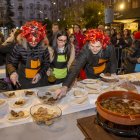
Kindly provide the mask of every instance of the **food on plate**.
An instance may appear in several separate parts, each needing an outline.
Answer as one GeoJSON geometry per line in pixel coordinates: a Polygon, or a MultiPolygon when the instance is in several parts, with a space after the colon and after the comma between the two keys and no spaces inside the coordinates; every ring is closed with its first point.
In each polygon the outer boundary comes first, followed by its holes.
{"type": "Polygon", "coordinates": [[[2,99],[0,99],[0,105],[3,105],[6,101],[2,99]]]}
{"type": "Polygon", "coordinates": [[[31,96],[35,94],[35,92],[31,90],[26,90],[25,92],[24,90],[25,96],[31,96]]]}
{"type": "Polygon", "coordinates": [[[10,115],[9,113],[9,118],[7,119],[11,120],[15,120],[19,119],[26,118],[30,115],[29,114],[27,111],[17,111],[11,110],[10,115]]]}
{"type": "Polygon", "coordinates": [[[16,97],[15,92],[5,92],[4,94],[6,97],[11,98],[16,97]]]}
{"type": "Polygon", "coordinates": [[[75,96],[80,96],[84,93],[79,90],[75,90],[73,94],[75,96]]]}
{"type": "Polygon", "coordinates": [[[121,114],[122,115],[135,115],[140,114],[140,101],[136,100],[123,98],[115,97],[109,97],[109,98],[102,100],[100,103],[102,107],[112,112],[121,114]]]}
{"type": "Polygon", "coordinates": [[[26,104],[26,100],[24,99],[20,99],[16,101],[15,100],[14,106],[22,106],[26,104]]]}
{"type": "Polygon", "coordinates": [[[52,110],[54,109],[50,109],[43,107],[39,107],[36,112],[33,113],[32,116],[34,120],[38,123],[44,123],[48,125],[52,124],[52,121],[51,120],[55,118],[60,116],[62,114],[60,114],[56,111],[52,110]]]}
{"type": "Polygon", "coordinates": [[[104,73],[104,76],[111,77],[111,74],[109,73],[104,73]]]}
{"type": "Polygon", "coordinates": [[[39,99],[42,99],[40,100],[44,102],[42,103],[53,104],[57,101],[58,101],[58,99],[54,99],[53,96],[51,92],[44,92],[46,93],[42,92],[40,92],[36,95],[38,95],[39,99]]]}
{"type": "Polygon", "coordinates": [[[140,81],[138,80],[134,80],[136,81],[131,81],[129,82],[137,86],[140,86],[140,81]]]}
{"type": "Polygon", "coordinates": [[[129,82],[125,82],[121,84],[120,83],[119,87],[126,89],[129,91],[138,92],[136,87],[134,86],[136,85],[134,85],[129,82]]]}

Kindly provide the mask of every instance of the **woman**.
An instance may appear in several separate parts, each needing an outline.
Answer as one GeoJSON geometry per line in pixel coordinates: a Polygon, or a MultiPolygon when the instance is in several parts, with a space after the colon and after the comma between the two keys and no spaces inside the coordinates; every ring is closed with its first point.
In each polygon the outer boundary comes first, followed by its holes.
{"type": "Polygon", "coordinates": [[[140,64],[139,66],[140,62],[140,33],[139,31],[134,34],[134,39],[135,41],[133,43],[133,47],[125,48],[122,53],[123,61],[122,65],[123,73],[124,74],[132,73],[137,72],[139,72],[140,70],[140,64]]]}
{"type": "Polygon", "coordinates": [[[88,30],[86,34],[85,41],[87,42],[85,46],[83,48],[75,62],[72,68],[68,74],[67,79],[63,82],[62,86],[63,84],[62,88],[57,90],[54,98],[60,98],[65,95],[68,89],[69,88],[70,88],[75,79],[78,75],[79,72],[81,68],[85,67],[86,77],[89,78],[99,78],[101,73],[108,73],[114,74],[116,73],[117,65],[116,55],[115,54],[114,47],[110,46],[109,45],[109,37],[104,34],[103,31],[95,29],[90,29],[92,30],[88,30]]]}
{"type": "Polygon", "coordinates": [[[75,59],[77,57],[80,51],[77,47],[76,49],[77,45],[77,42],[74,34],[71,34],[69,37],[70,42],[71,46],[75,48],[75,59]]]}
{"type": "Polygon", "coordinates": [[[125,29],[123,32],[123,38],[125,42],[125,47],[131,47],[132,43],[132,41],[133,41],[131,37],[130,32],[128,29],[125,29]]]}
{"type": "MultiPolygon", "coordinates": [[[[53,72],[54,77],[55,75],[55,79],[56,81],[52,83],[54,84],[58,84],[63,82],[67,75],[67,73],[75,57],[75,51],[74,46],[71,46],[68,41],[68,39],[67,32],[63,31],[59,31],[57,35],[57,38],[56,45],[52,47],[53,49],[53,58],[51,58],[52,62],[51,63],[51,69],[53,72]]],[[[48,73],[49,75],[49,72],[48,73]]]]}
{"type": "Polygon", "coordinates": [[[47,77],[45,75],[46,72],[49,67],[49,53],[47,47],[48,40],[46,38],[46,31],[44,25],[43,27],[41,23],[34,21],[30,21],[32,22],[27,22],[21,29],[20,39],[20,43],[14,47],[14,48],[8,59],[7,65],[9,76],[10,74],[10,79],[14,85],[15,85],[21,88],[31,88],[35,87],[44,86],[46,85],[46,79],[47,77]]]}

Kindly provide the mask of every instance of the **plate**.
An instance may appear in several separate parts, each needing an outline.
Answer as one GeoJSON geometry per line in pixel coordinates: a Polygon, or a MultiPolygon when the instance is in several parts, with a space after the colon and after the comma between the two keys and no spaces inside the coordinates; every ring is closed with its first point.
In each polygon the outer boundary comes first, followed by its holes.
{"type": "Polygon", "coordinates": [[[59,102],[59,99],[54,99],[53,97],[53,93],[51,92],[43,92],[39,91],[37,95],[41,102],[47,104],[51,104],[49,105],[55,104],[59,102]]]}
{"type": "Polygon", "coordinates": [[[102,84],[86,84],[86,86],[84,87],[91,89],[97,90],[102,88],[101,85],[102,84]]]}
{"type": "Polygon", "coordinates": [[[132,75],[128,74],[130,75],[126,74],[128,75],[118,75],[119,78],[123,80],[127,80],[130,81],[133,80],[131,81],[136,80],[136,76],[132,75]]]}
{"type": "MultiPolygon", "coordinates": [[[[8,122],[14,123],[24,121],[30,118],[30,114],[29,111],[25,110],[20,110],[23,111],[25,115],[23,116],[25,117],[19,118],[18,117],[16,118],[12,117],[12,116],[9,111],[9,115],[8,113],[7,117],[8,122]]],[[[20,111],[15,111],[18,112],[20,111]]]]}
{"type": "Polygon", "coordinates": [[[112,80],[114,80],[118,78],[117,75],[106,76],[104,73],[101,73],[100,76],[101,77],[105,79],[112,80]]]}
{"type": "Polygon", "coordinates": [[[6,100],[4,99],[0,99],[0,108],[4,106],[6,104],[6,100]]]}
{"type": "Polygon", "coordinates": [[[89,84],[92,83],[90,84],[95,83],[97,82],[97,79],[85,79],[81,81],[80,82],[87,84],[89,84]]]}
{"type": "Polygon", "coordinates": [[[20,92],[16,91],[6,91],[8,92],[3,92],[3,94],[5,98],[10,98],[8,99],[12,98],[16,98],[21,96],[20,92]]]}
{"type": "Polygon", "coordinates": [[[1,104],[0,107],[0,119],[1,119],[6,116],[9,110],[9,106],[6,100],[4,99],[0,99],[1,104]]]}
{"type": "Polygon", "coordinates": [[[17,98],[15,99],[14,99],[10,101],[9,102],[9,106],[12,108],[20,108],[29,107],[27,106],[31,105],[32,101],[32,99],[26,98],[17,98]],[[26,102],[24,104],[20,105],[15,104],[15,102],[18,102],[16,101],[21,101],[26,102]]]}
{"type": "Polygon", "coordinates": [[[74,106],[78,106],[77,105],[79,106],[84,105],[88,103],[89,103],[89,99],[88,96],[83,96],[85,97],[77,98],[71,98],[70,100],[70,104],[74,106]]]}
{"type": "Polygon", "coordinates": [[[100,90],[92,89],[87,89],[88,94],[99,94],[100,92],[100,90]]]}
{"type": "Polygon", "coordinates": [[[112,90],[117,91],[129,91],[127,89],[120,87],[116,87],[112,90]]]}
{"type": "Polygon", "coordinates": [[[71,92],[71,95],[75,98],[79,98],[84,97],[88,95],[88,93],[85,89],[77,88],[72,88],[70,92],[71,92]]]}
{"type": "Polygon", "coordinates": [[[54,92],[58,89],[62,87],[63,86],[55,85],[53,86],[51,86],[47,88],[47,91],[50,92],[54,92]]]}
{"type": "Polygon", "coordinates": [[[25,97],[32,97],[37,96],[38,90],[36,89],[27,89],[29,90],[24,90],[23,93],[20,94],[24,94],[25,97]]]}

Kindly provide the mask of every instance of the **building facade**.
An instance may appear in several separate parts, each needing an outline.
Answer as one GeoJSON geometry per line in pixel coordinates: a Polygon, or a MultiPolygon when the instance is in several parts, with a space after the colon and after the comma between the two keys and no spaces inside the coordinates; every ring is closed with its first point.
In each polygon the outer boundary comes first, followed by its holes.
{"type": "Polygon", "coordinates": [[[46,18],[50,19],[51,20],[50,3],[50,1],[48,0],[11,0],[11,5],[13,6],[13,10],[14,14],[13,20],[16,26],[19,27],[22,25],[27,21],[34,20],[42,21],[46,18]]]}
{"type": "MultiPolygon", "coordinates": [[[[50,4],[50,0],[9,0],[11,1],[12,11],[14,12],[14,16],[12,18],[16,27],[20,27],[22,25],[27,21],[34,20],[34,19],[39,21],[43,21],[46,17],[47,18],[51,20],[51,14],[50,10],[51,6],[50,4]]],[[[0,0],[0,25],[1,27],[5,27],[5,24],[7,4],[6,0],[0,0]]]]}
{"type": "Polygon", "coordinates": [[[132,32],[140,29],[140,13],[139,15],[140,9],[140,0],[114,0],[112,4],[113,4],[114,12],[114,22],[118,22],[123,24],[125,30],[125,28],[126,28],[131,30],[132,32]]]}
{"type": "Polygon", "coordinates": [[[0,26],[4,27],[5,26],[5,22],[6,10],[7,6],[6,8],[6,1],[2,0],[0,0],[0,26]]]}

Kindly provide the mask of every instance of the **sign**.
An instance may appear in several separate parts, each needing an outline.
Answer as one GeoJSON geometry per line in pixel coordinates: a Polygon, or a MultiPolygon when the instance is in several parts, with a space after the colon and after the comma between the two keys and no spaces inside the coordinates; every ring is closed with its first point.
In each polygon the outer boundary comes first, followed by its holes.
{"type": "Polygon", "coordinates": [[[112,23],[114,18],[114,12],[112,8],[106,8],[105,11],[105,24],[110,23],[112,23]]]}

